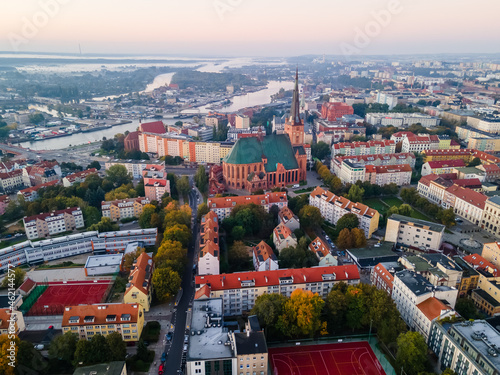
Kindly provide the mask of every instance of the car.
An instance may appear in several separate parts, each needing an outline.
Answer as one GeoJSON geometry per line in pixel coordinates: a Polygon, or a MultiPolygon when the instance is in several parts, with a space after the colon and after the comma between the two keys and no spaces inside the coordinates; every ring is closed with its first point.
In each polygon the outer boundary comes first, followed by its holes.
{"type": "Polygon", "coordinates": [[[187,352],[188,346],[187,344],[184,344],[183,351],[186,352],[187,352]]]}
{"type": "Polygon", "coordinates": [[[375,243],[377,244],[373,244],[375,245],[373,246],[378,248],[382,246],[381,245],[380,243],[375,243]]]}
{"type": "Polygon", "coordinates": [[[165,362],[166,360],[167,355],[166,352],[163,352],[161,358],[161,362],[165,362]]]}
{"type": "Polygon", "coordinates": [[[293,188],[298,188],[301,186],[299,184],[295,184],[294,183],[293,188]]]}
{"type": "Polygon", "coordinates": [[[168,341],[169,341],[171,340],[173,335],[171,331],[170,331],[165,335],[167,336],[165,336],[168,341]]]}
{"type": "Polygon", "coordinates": [[[54,327],[55,326],[51,325],[47,328],[50,329],[54,329],[54,327]]]}
{"type": "Polygon", "coordinates": [[[158,371],[158,374],[161,375],[163,374],[164,370],[164,364],[160,364],[158,371]]]}
{"type": "Polygon", "coordinates": [[[328,242],[330,239],[328,235],[325,235],[325,238],[328,242]]]}
{"type": "Polygon", "coordinates": [[[185,335],[184,338],[184,343],[187,344],[189,340],[189,335],[185,335]]]}
{"type": "Polygon", "coordinates": [[[44,349],[44,345],[43,344],[39,344],[35,346],[35,349],[40,351],[44,349]]]}

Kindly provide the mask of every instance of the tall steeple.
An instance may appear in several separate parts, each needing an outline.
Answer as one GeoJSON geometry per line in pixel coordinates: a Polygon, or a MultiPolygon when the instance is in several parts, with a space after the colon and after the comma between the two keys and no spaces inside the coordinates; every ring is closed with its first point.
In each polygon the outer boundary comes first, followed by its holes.
{"type": "Polygon", "coordinates": [[[294,91],[293,92],[293,97],[290,116],[290,120],[289,121],[292,125],[301,124],[300,113],[300,101],[299,97],[298,78],[298,68],[297,66],[296,74],[294,91]]]}

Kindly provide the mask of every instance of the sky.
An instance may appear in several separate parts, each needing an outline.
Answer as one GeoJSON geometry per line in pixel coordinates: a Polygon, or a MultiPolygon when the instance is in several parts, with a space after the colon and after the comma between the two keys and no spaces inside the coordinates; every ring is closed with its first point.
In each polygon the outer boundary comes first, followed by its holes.
{"type": "Polygon", "coordinates": [[[78,53],[80,46],[84,54],[148,54],[190,56],[267,56],[278,57],[308,54],[340,54],[359,55],[382,54],[463,53],[500,53],[500,23],[497,18],[500,13],[500,0],[477,0],[473,2],[462,0],[239,0],[35,0],[10,1],[3,0],[0,10],[0,51],[19,52],[42,52],[78,53]]]}

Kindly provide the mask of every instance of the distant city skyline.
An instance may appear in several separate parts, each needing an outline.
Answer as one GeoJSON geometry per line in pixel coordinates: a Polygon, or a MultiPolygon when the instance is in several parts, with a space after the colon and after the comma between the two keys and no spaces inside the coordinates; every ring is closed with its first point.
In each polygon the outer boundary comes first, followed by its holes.
{"type": "Polygon", "coordinates": [[[455,53],[500,53],[500,25],[496,19],[500,11],[500,3],[489,0],[477,0],[473,6],[463,0],[420,1],[400,0],[315,1],[309,2],[294,0],[191,0],[187,2],[148,0],[141,2],[126,0],[108,0],[104,2],[95,0],[25,0],[4,4],[0,17],[0,50],[15,52],[31,51],[44,52],[79,53],[81,47],[83,54],[153,54],[222,56],[295,56],[304,54],[361,55],[455,53]]]}

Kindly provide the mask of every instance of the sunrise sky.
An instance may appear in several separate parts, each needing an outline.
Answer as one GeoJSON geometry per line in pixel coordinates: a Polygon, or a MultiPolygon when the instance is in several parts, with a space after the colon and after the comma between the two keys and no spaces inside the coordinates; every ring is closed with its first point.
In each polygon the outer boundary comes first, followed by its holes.
{"type": "Polygon", "coordinates": [[[80,42],[83,53],[169,54],[173,55],[286,56],[308,54],[341,54],[346,47],[355,47],[358,54],[478,53],[500,53],[498,14],[500,10],[500,2],[496,0],[477,0],[473,2],[462,0],[280,0],[38,0],[7,1],[3,0],[0,14],[0,51],[26,51],[76,53],[80,42]],[[373,12],[388,13],[390,9],[394,11],[382,27],[373,12]],[[360,43],[356,30],[368,30],[372,36],[360,43]]]}

